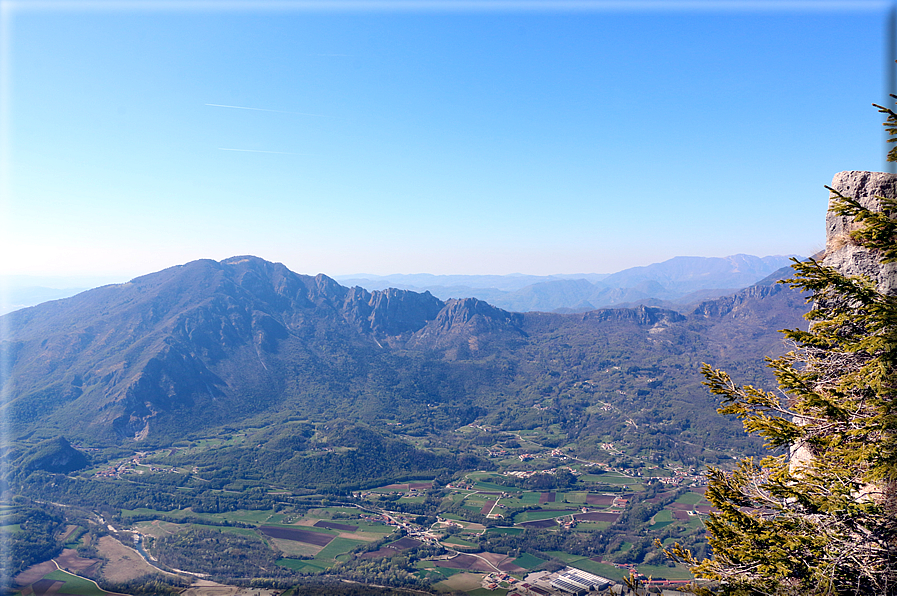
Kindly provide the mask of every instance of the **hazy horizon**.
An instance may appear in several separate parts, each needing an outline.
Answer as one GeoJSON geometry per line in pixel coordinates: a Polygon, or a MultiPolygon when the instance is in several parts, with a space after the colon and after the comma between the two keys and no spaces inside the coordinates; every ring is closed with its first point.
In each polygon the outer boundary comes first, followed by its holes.
{"type": "Polygon", "coordinates": [[[459,8],[427,1],[415,3],[154,3],[7,3],[3,12],[3,189],[0,274],[130,278],[190,261],[252,254],[302,273],[390,275],[399,272],[476,275],[608,273],[682,256],[812,254],[821,248],[828,184],[838,170],[880,170],[885,162],[881,118],[871,103],[884,103],[887,3],[879,2],[570,2],[466,2],[459,8]]]}
{"type": "MultiPolygon", "coordinates": [[[[726,258],[746,254],[740,253],[736,255],[726,255],[719,257],[696,257],[692,255],[678,255],[661,261],[606,271],[542,274],[529,274],[521,272],[472,274],[461,272],[436,274],[425,271],[403,272],[395,272],[384,274],[376,274],[361,272],[342,274],[331,274],[325,271],[293,271],[302,275],[312,275],[323,274],[337,281],[358,278],[384,279],[398,277],[431,276],[435,278],[470,277],[495,278],[510,278],[514,277],[531,278],[558,278],[570,279],[579,276],[606,277],[632,268],[647,267],[678,258],[726,258]]],[[[50,289],[89,289],[103,285],[125,283],[137,277],[154,273],[160,270],[142,272],[132,276],[112,275],[70,275],[0,274],[0,289],[9,288],[44,287],[50,289]]],[[[760,258],[802,256],[795,254],[791,255],[748,255],[760,258]]],[[[224,259],[242,256],[259,256],[257,255],[233,255],[224,259]]],[[[168,266],[173,268],[187,263],[179,263],[168,266]]]]}

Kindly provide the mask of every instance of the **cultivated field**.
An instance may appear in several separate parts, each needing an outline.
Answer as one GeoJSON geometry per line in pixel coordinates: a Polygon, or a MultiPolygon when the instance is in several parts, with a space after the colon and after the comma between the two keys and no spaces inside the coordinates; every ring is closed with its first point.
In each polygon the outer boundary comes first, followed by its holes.
{"type": "Polygon", "coordinates": [[[148,574],[163,574],[162,572],[151,566],[134,549],[127,547],[110,536],[104,536],[99,539],[98,550],[107,560],[102,571],[104,577],[111,582],[124,582],[148,574]]]}

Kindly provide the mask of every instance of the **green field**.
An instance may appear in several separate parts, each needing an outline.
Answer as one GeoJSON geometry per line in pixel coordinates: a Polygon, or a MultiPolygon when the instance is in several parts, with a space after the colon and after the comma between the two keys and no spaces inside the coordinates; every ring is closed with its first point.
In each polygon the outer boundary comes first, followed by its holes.
{"type": "Polygon", "coordinates": [[[491,533],[505,534],[516,535],[521,533],[525,530],[522,528],[493,527],[486,530],[491,533]]]}
{"type": "Polygon", "coordinates": [[[217,526],[201,524],[191,524],[191,527],[235,534],[244,536],[257,537],[259,536],[255,529],[249,528],[243,528],[224,526],[217,526]]]}
{"type": "Polygon", "coordinates": [[[227,512],[201,515],[200,517],[206,517],[215,520],[233,522],[240,522],[258,525],[266,524],[275,514],[273,510],[235,510],[227,512]]]}
{"type": "Polygon", "coordinates": [[[56,592],[60,594],[69,594],[79,596],[103,596],[108,593],[100,589],[92,582],[61,570],[57,570],[45,575],[44,579],[59,581],[63,581],[66,583],[56,592]]]}
{"type": "Polygon", "coordinates": [[[614,473],[604,473],[600,474],[585,474],[581,477],[584,481],[593,482],[598,482],[610,484],[623,484],[627,485],[636,484],[640,481],[636,478],[624,476],[614,473]]]}
{"type": "Polygon", "coordinates": [[[628,572],[609,565],[593,561],[587,558],[583,558],[572,562],[571,561],[570,565],[588,572],[606,577],[609,579],[618,580],[625,576],[628,576],[628,572]]]}
{"type": "MultiPolygon", "coordinates": [[[[515,523],[518,523],[528,521],[536,521],[555,518],[565,515],[569,515],[561,511],[540,511],[529,511],[523,512],[515,516],[515,523]]],[[[570,510],[571,514],[577,510],[570,510]]]]}
{"type": "Polygon", "coordinates": [[[544,563],[545,561],[528,553],[524,553],[524,554],[513,561],[514,564],[525,569],[532,569],[544,563]]]}
{"type": "MultiPolygon", "coordinates": [[[[380,524],[358,524],[359,531],[367,533],[386,535],[390,534],[395,530],[392,527],[380,524]]],[[[342,523],[341,519],[339,523],[342,523]]]]}
{"type": "Polygon", "coordinates": [[[293,559],[286,558],[276,561],[277,565],[299,572],[314,573],[322,571],[327,567],[316,561],[293,559]]]}
{"type": "Polygon", "coordinates": [[[628,576],[628,572],[612,565],[600,563],[586,559],[582,559],[582,561],[588,561],[588,568],[581,564],[575,564],[572,566],[577,567],[589,572],[612,580],[619,581],[628,576]]]}
{"type": "Polygon", "coordinates": [[[540,492],[531,492],[529,491],[522,494],[518,499],[523,503],[529,505],[534,504],[538,504],[540,496],[540,492]]]}
{"type": "Polygon", "coordinates": [[[306,517],[321,519],[331,519],[334,514],[358,515],[359,510],[353,507],[348,507],[334,506],[332,507],[322,507],[309,510],[306,517]]]}
{"type": "Polygon", "coordinates": [[[488,482],[479,481],[474,484],[474,489],[479,490],[484,490],[494,492],[510,492],[516,490],[510,487],[505,486],[488,482]]]}
{"type": "Polygon", "coordinates": [[[700,493],[688,492],[676,499],[676,502],[689,505],[693,505],[701,501],[703,497],[700,493]]]}
{"type": "Polygon", "coordinates": [[[280,514],[276,513],[272,514],[266,522],[266,524],[283,525],[291,524],[302,516],[295,514],[280,514]]]}
{"type": "Polygon", "coordinates": [[[561,561],[569,564],[570,562],[578,560],[584,558],[578,555],[574,555],[561,551],[547,551],[547,555],[548,554],[557,559],[561,561]]]}
{"type": "Polygon", "coordinates": [[[596,562],[582,556],[574,555],[559,551],[548,551],[548,554],[570,566],[611,579],[618,580],[629,574],[613,566],[596,562]]]}
{"type": "Polygon", "coordinates": [[[441,581],[461,572],[462,570],[438,567],[433,567],[431,568],[422,569],[418,572],[418,576],[424,579],[427,579],[434,583],[441,581]]]}
{"type": "Polygon", "coordinates": [[[481,480],[485,479],[496,478],[497,474],[495,472],[481,471],[476,472],[467,473],[466,477],[471,480],[481,480]]]}
{"type": "Polygon", "coordinates": [[[330,559],[335,560],[338,555],[349,552],[357,546],[366,542],[362,541],[345,538],[337,537],[329,543],[315,556],[315,560],[325,560],[330,559]]]}
{"type": "Polygon", "coordinates": [[[691,528],[701,528],[705,526],[700,516],[691,516],[686,525],[691,528]]]}
{"type": "Polygon", "coordinates": [[[653,519],[654,523],[647,528],[650,530],[657,530],[667,526],[673,523],[672,511],[665,509],[659,512],[655,515],[653,519]]]}
{"type": "Polygon", "coordinates": [[[581,522],[577,524],[576,529],[580,531],[596,531],[603,530],[610,526],[612,522],[589,521],[591,522],[581,522]]]}
{"type": "Polygon", "coordinates": [[[443,543],[451,545],[453,544],[463,546],[474,547],[478,545],[473,542],[460,538],[456,536],[452,536],[442,541],[443,543]]]}

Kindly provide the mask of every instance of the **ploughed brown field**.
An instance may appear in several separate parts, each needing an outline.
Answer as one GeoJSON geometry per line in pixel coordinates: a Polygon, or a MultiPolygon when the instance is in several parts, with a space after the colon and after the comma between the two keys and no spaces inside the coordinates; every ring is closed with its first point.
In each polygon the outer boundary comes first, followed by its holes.
{"type": "Polygon", "coordinates": [[[80,557],[74,549],[64,549],[60,555],[55,559],[60,567],[74,573],[78,574],[95,572],[102,562],[97,559],[89,559],[80,557]]]}
{"type": "Polygon", "coordinates": [[[553,519],[547,519],[541,520],[519,523],[518,525],[525,527],[536,528],[546,528],[556,526],[557,522],[553,519]]]}
{"type": "Polygon", "coordinates": [[[540,492],[539,504],[553,503],[556,499],[556,492],[540,492]]]}
{"type": "Polygon", "coordinates": [[[510,573],[518,573],[523,572],[526,570],[513,564],[514,557],[499,553],[483,552],[478,554],[479,556],[485,559],[503,571],[510,573]]]}
{"type": "Polygon", "coordinates": [[[34,583],[30,587],[34,594],[39,596],[56,594],[59,589],[65,584],[65,582],[57,580],[42,579],[34,583]]]}
{"type": "Polygon", "coordinates": [[[395,555],[400,552],[414,548],[420,545],[422,543],[415,539],[409,537],[405,537],[401,539],[385,546],[376,551],[368,552],[361,555],[360,558],[367,559],[390,557],[395,555]]]}
{"type": "Polygon", "coordinates": [[[56,565],[51,561],[46,561],[28,568],[20,573],[14,580],[18,585],[22,586],[34,583],[40,581],[43,576],[56,570],[56,565]]]}
{"type": "Polygon", "coordinates": [[[354,532],[358,530],[358,527],[353,525],[343,524],[321,520],[315,523],[313,527],[321,527],[321,528],[337,530],[345,532],[354,532]]]}
{"type": "Polygon", "coordinates": [[[446,568],[485,572],[492,572],[497,568],[507,573],[522,573],[526,571],[525,569],[513,564],[514,558],[503,554],[484,552],[476,556],[463,554],[446,560],[435,561],[436,566],[446,568]]]}
{"type": "Polygon", "coordinates": [[[408,550],[419,546],[421,542],[413,538],[408,537],[404,537],[397,541],[392,543],[387,546],[399,550],[408,550]]]}
{"type": "Polygon", "coordinates": [[[690,517],[686,510],[677,510],[672,511],[673,516],[676,520],[680,520],[687,521],[690,517]]]}
{"type": "Polygon", "coordinates": [[[491,572],[495,570],[489,563],[471,555],[459,555],[451,559],[436,561],[436,565],[439,567],[455,569],[459,569],[482,572],[491,572]]]}
{"type": "Polygon", "coordinates": [[[288,528],[272,526],[261,526],[259,529],[262,533],[273,538],[296,541],[317,546],[325,546],[334,539],[333,535],[326,534],[318,532],[296,528],[288,528]]]}
{"type": "Polygon", "coordinates": [[[608,506],[612,504],[615,498],[614,496],[608,495],[597,495],[589,494],[586,498],[586,503],[590,505],[604,506],[608,506]]]}
{"type": "Polygon", "coordinates": [[[480,513],[485,515],[490,513],[496,501],[492,500],[490,501],[486,501],[482,508],[481,509],[480,513]]]}

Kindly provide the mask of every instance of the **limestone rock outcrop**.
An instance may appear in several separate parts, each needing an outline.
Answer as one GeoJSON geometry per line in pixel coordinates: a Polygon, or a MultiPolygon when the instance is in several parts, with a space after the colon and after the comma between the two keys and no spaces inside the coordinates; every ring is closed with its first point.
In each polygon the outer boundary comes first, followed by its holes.
{"type": "MultiPolygon", "coordinates": [[[[875,281],[879,292],[890,295],[897,295],[897,263],[882,263],[882,257],[878,252],[858,245],[849,234],[860,227],[852,218],[835,214],[831,208],[839,198],[832,192],[826,219],[826,250],[821,264],[832,267],[847,276],[865,276],[875,281]]],[[[843,171],[834,176],[831,187],[843,196],[853,198],[870,211],[881,211],[881,198],[897,198],[897,175],[888,173],[859,171],[843,171]]],[[[894,501],[897,485],[893,484],[885,486],[867,485],[859,494],[894,501]]],[[[799,443],[791,448],[791,470],[796,469],[813,457],[811,451],[799,443]]]]}
{"type": "MultiPolygon", "coordinates": [[[[869,249],[857,245],[850,237],[850,232],[860,227],[847,217],[839,216],[829,211],[826,218],[826,251],[822,264],[835,268],[844,275],[864,275],[878,281],[878,290],[886,294],[897,294],[897,263],[882,264],[879,256],[869,249]]],[[[897,175],[879,172],[853,171],[846,171],[835,174],[831,187],[845,196],[853,198],[866,208],[876,211],[881,209],[880,197],[897,198],[897,175]]],[[[833,194],[830,203],[830,207],[836,198],[833,194]]]]}

